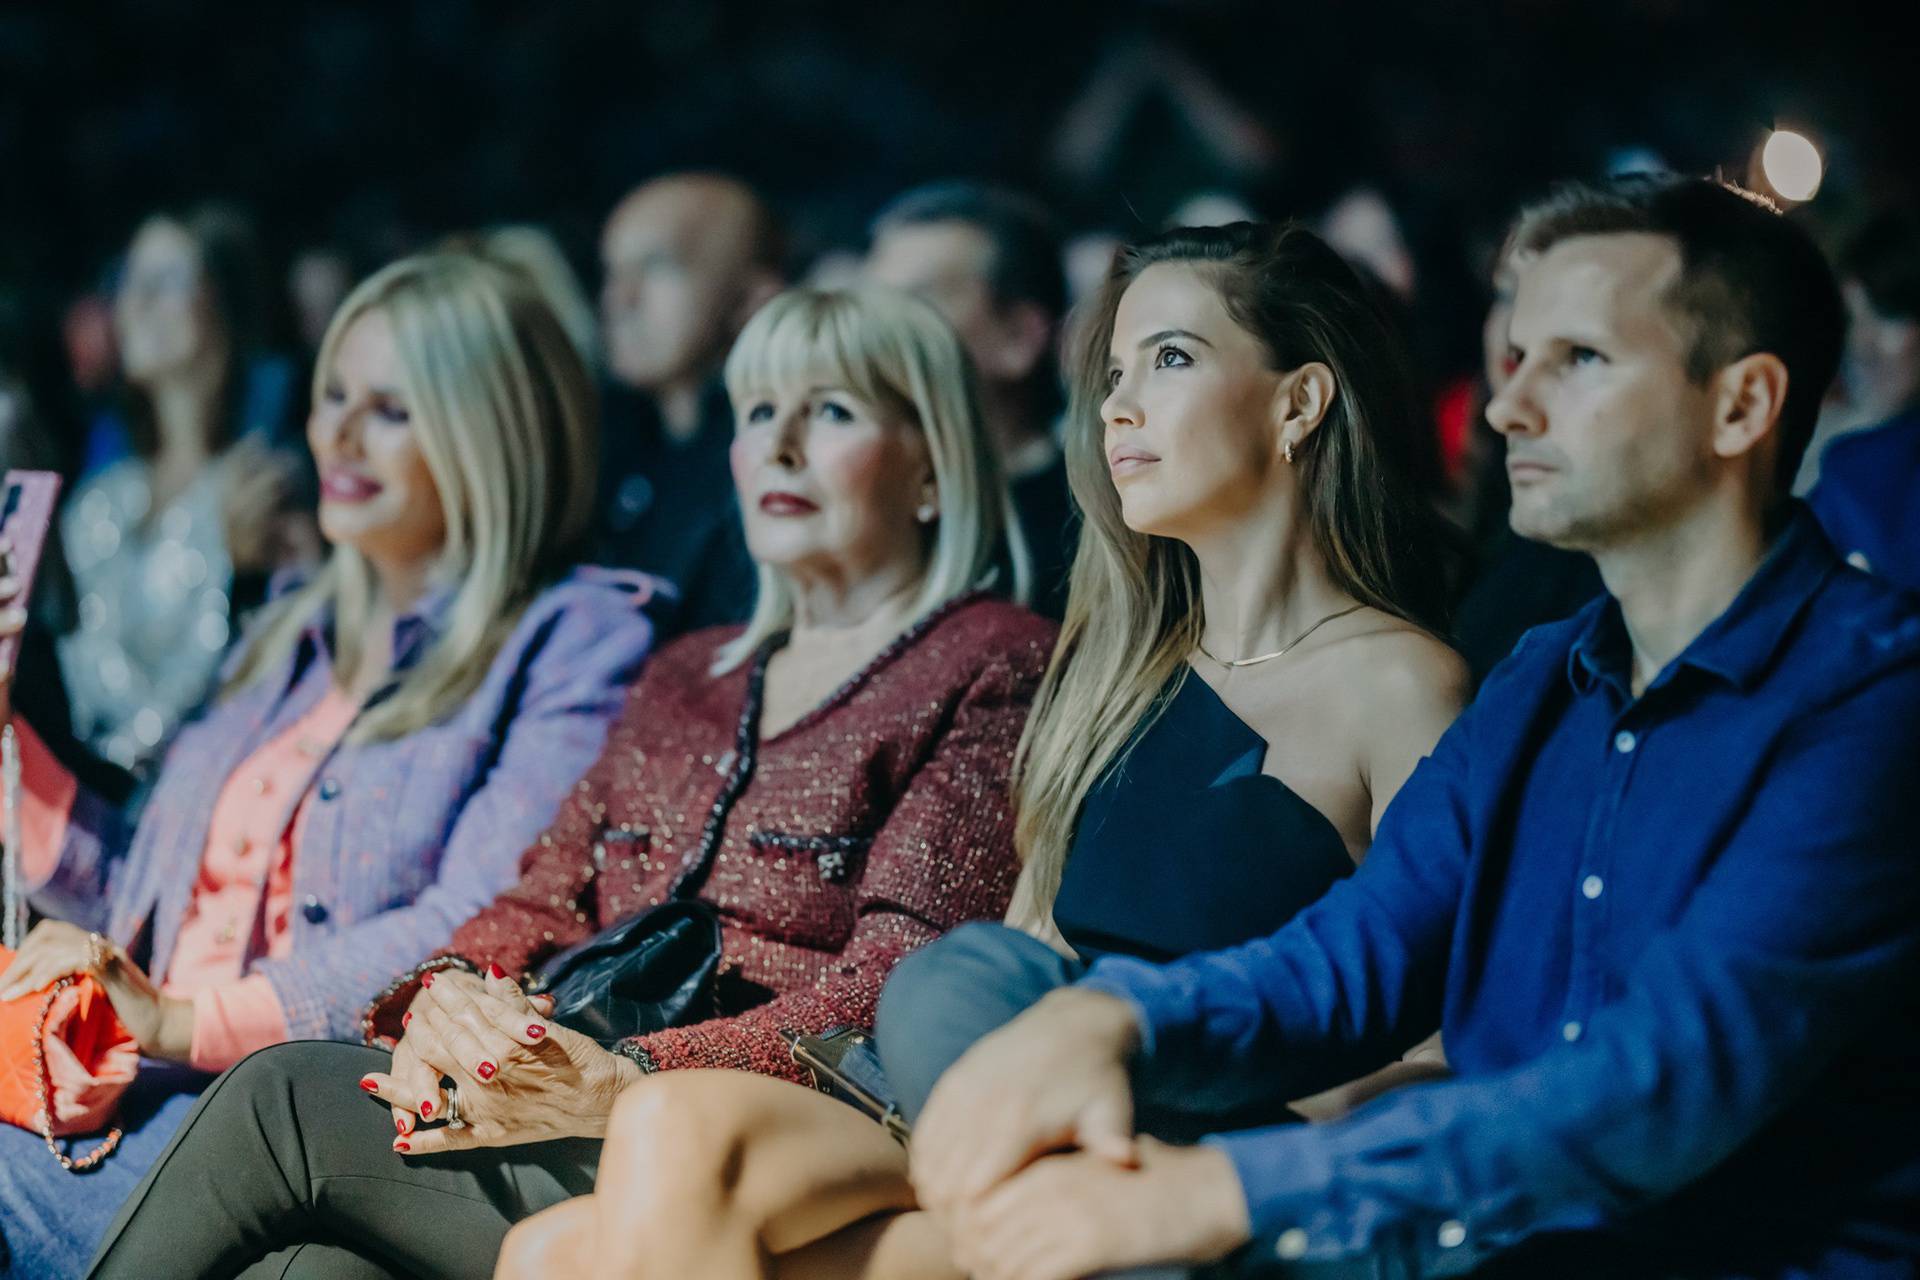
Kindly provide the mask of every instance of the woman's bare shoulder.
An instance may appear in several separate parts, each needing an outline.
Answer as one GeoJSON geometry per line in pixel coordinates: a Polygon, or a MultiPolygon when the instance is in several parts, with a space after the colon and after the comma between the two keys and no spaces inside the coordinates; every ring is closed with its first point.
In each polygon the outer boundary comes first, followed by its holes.
{"type": "Polygon", "coordinates": [[[1405,620],[1377,613],[1377,625],[1354,636],[1350,657],[1363,677],[1354,682],[1355,701],[1372,723],[1390,731],[1398,722],[1422,731],[1437,720],[1442,728],[1454,718],[1468,699],[1472,680],[1466,662],[1453,648],[1431,633],[1405,620]]]}

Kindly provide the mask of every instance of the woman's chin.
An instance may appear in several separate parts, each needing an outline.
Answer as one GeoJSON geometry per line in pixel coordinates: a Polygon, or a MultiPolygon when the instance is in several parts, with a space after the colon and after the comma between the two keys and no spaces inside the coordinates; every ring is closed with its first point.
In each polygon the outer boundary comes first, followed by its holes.
{"type": "Polygon", "coordinates": [[[1153,502],[1144,495],[1123,496],[1120,505],[1122,520],[1132,532],[1151,537],[1176,537],[1175,528],[1181,523],[1177,518],[1177,513],[1168,511],[1164,504],[1153,502]]]}
{"type": "Polygon", "coordinates": [[[749,555],[758,566],[779,572],[790,571],[794,568],[820,559],[829,554],[812,538],[790,536],[783,531],[771,531],[756,537],[750,535],[747,540],[749,555]]]}

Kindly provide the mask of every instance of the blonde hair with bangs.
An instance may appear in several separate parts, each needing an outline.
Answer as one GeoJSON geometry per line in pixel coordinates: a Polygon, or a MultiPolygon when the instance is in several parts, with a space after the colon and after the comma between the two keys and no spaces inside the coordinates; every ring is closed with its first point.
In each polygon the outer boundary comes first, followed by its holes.
{"type": "MultiPolygon", "coordinates": [[[[727,391],[737,406],[767,388],[800,382],[841,388],[922,431],[932,465],[940,515],[926,533],[926,564],[914,610],[916,618],[990,581],[1003,544],[1012,566],[1011,597],[1025,603],[1030,575],[1029,554],[1015,518],[1002,467],[982,423],[972,367],[955,332],[930,304],[895,289],[865,286],[850,289],[792,289],[773,298],[752,317],[736,341],[724,368],[727,391]]],[[[717,675],[737,668],[770,638],[792,627],[794,592],[781,571],[760,564],[755,607],[743,633],[720,649],[712,671],[717,675]]]]}
{"type": "MultiPolygon", "coordinates": [[[[457,586],[433,643],[387,695],[358,717],[348,741],[392,741],[444,719],[479,686],[497,652],[540,587],[568,563],[587,530],[595,489],[597,402],[590,376],[560,320],[522,274],[462,252],[433,252],[401,259],[369,277],[347,297],[329,325],[316,362],[311,394],[321,397],[343,334],[361,316],[378,310],[391,324],[412,429],[438,490],[448,534],[434,581],[457,586]]],[[[285,664],[311,622],[332,617],[337,681],[350,685],[366,658],[365,634],[374,610],[377,583],[370,563],[351,546],[337,545],[314,581],[269,609],[226,691],[236,691],[285,664]]]]}

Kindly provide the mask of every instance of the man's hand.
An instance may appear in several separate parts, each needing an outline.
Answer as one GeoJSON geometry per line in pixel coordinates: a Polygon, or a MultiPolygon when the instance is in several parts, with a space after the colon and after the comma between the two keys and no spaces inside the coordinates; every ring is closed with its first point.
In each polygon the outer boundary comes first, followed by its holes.
{"type": "Polygon", "coordinates": [[[1107,1271],[1158,1264],[1199,1265],[1219,1260],[1251,1236],[1243,1190],[1230,1159],[1216,1147],[1172,1147],[1143,1136],[1138,1140],[1139,1164],[1130,1170],[1082,1153],[1045,1157],[973,1203],[959,1208],[952,1218],[955,1263],[977,1280],[1072,1280],[1107,1271]]]}
{"type": "Polygon", "coordinates": [[[1121,1167],[1134,1165],[1133,1112],[1128,1063],[1139,1042],[1135,1011],[1122,999],[1095,992],[1069,989],[1054,993],[968,1051],[939,1081],[913,1131],[911,1177],[921,1204],[942,1213],[974,1201],[1043,1154],[1076,1148],[1121,1167]]]}

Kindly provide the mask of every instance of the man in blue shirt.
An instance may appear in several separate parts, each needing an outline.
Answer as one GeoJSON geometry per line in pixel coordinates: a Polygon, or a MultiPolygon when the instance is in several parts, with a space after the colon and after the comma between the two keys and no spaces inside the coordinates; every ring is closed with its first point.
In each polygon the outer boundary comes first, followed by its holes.
{"type": "Polygon", "coordinates": [[[1743,194],[1703,181],[1666,178],[1566,191],[1523,215],[1518,235],[1540,257],[1522,278],[1511,327],[1517,372],[1488,412],[1508,441],[1515,532],[1593,555],[1609,593],[1568,621],[1532,631],[1399,793],[1358,873],[1266,940],[1161,966],[1112,958],[980,1042],[938,1083],[914,1130],[913,1175],[922,1202],[948,1218],[960,1265],[989,1280],[1050,1280],[1139,1265],[1262,1259],[1286,1274],[1459,1274],[1485,1264],[1502,1275],[1916,1275],[1920,1250],[1920,613],[1910,599],[1846,566],[1788,489],[1839,356],[1842,311],[1830,270],[1801,230],[1743,194]],[[1440,1026],[1454,1077],[1388,1094],[1336,1123],[1223,1133],[1186,1148],[1133,1136],[1135,1105],[1228,1110],[1254,1099],[1299,1097],[1387,1062],[1440,1026]]]}

